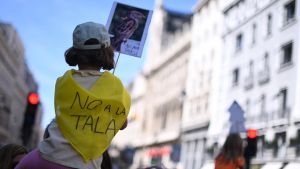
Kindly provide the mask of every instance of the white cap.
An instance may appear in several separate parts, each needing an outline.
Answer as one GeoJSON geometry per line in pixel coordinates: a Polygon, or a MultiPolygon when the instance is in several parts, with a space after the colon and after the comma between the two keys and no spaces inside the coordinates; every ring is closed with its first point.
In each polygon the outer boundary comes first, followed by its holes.
{"type": "Polygon", "coordinates": [[[79,49],[99,49],[103,46],[108,47],[110,46],[110,37],[104,25],[92,22],[87,22],[85,23],[84,23],[77,25],[73,32],[73,47],[79,49]],[[93,39],[97,42],[98,39],[99,43],[100,44],[95,44],[89,45],[84,43],[91,39],[93,39]]]}

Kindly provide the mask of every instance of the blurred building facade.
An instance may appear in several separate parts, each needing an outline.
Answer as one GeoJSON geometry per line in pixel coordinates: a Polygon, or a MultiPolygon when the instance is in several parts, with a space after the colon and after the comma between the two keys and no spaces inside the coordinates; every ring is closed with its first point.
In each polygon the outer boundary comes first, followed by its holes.
{"type": "Polygon", "coordinates": [[[148,59],[145,64],[144,74],[147,80],[147,88],[145,98],[147,104],[145,106],[145,119],[144,123],[147,133],[143,138],[142,147],[136,151],[143,150],[143,161],[144,165],[158,165],[162,164],[168,168],[175,168],[180,159],[180,126],[183,108],[183,103],[185,95],[185,85],[188,62],[188,58],[190,54],[190,38],[191,34],[190,30],[191,18],[191,14],[187,14],[179,13],[166,9],[163,5],[162,1],[156,1],[156,6],[154,10],[150,32],[151,32],[149,45],[150,49],[148,55],[148,59]]]}
{"type": "Polygon", "coordinates": [[[189,60],[186,87],[186,94],[182,119],[181,132],[181,142],[182,146],[181,157],[181,161],[183,168],[190,169],[197,169],[201,167],[206,159],[212,154],[206,153],[206,148],[209,143],[206,138],[209,124],[212,113],[218,111],[219,96],[220,71],[222,45],[222,25],[223,21],[222,8],[221,10],[223,0],[202,0],[197,2],[193,9],[191,54],[189,60]]]}
{"type": "Polygon", "coordinates": [[[144,142],[143,138],[144,138],[151,132],[147,130],[146,126],[148,119],[146,118],[145,109],[146,102],[145,98],[147,83],[145,76],[142,74],[140,74],[135,77],[135,80],[131,82],[128,87],[128,91],[130,92],[131,98],[131,103],[130,112],[128,118],[128,124],[125,130],[119,132],[116,136],[113,141],[113,145],[110,149],[110,153],[115,163],[117,163],[122,168],[129,168],[127,163],[133,163],[132,168],[137,168],[141,164],[145,163],[143,158],[146,152],[142,148],[144,142]],[[123,150],[123,154],[125,149],[139,149],[139,151],[135,151],[134,155],[134,159],[130,159],[129,161],[121,155],[123,150]],[[117,158],[121,157],[121,159],[117,158]]]}
{"type": "Polygon", "coordinates": [[[128,140],[136,151],[134,158],[134,167],[162,163],[169,168],[177,166],[178,162],[172,162],[174,145],[179,145],[180,158],[179,165],[185,169],[197,169],[212,163],[214,158],[223,144],[229,131],[229,114],[228,109],[233,101],[237,101],[245,111],[246,128],[258,129],[258,151],[253,163],[262,165],[272,161],[284,162],[299,161],[300,155],[300,90],[299,43],[299,28],[300,4],[295,0],[200,0],[195,4],[191,22],[181,23],[182,28],[174,26],[179,23],[179,15],[164,8],[161,0],[155,2],[156,4],[150,30],[150,38],[148,58],[142,73],[132,82],[136,84],[142,76],[144,85],[132,85],[136,88],[143,87],[142,97],[133,93],[132,113],[138,112],[140,119],[132,123],[131,132],[136,131],[141,133],[134,133],[138,141],[128,140]],[[170,25],[184,31],[167,31],[170,25]],[[139,105],[141,101],[145,107],[139,105]]]}
{"type": "Polygon", "coordinates": [[[258,129],[259,133],[258,146],[258,152],[254,163],[263,164],[271,160],[285,162],[298,159],[300,154],[299,143],[299,93],[300,86],[298,74],[299,76],[299,25],[297,21],[300,15],[299,11],[300,5],[294,0],[263,0],[259,1],[245,0],[238,0],[229,4],[224,7],[224,33],[223,35],[224,41],[221,84],[221,110],[218,116],[213,116],[217,119],[211,119],[218,122],[211,123],[210,128],[217,128],[220,130],[214,134],[218,136],[215,140],[219,147],[222,146],[222,140],[224,141],[229,129],[228,110],[234,99],[241,105],[245,112],[246,124],[246,128],[253,128],[258,129]]]}
{"type": "MultiPolygon", "coordinates": [[[[123,134],[124,136],[132,133],[131,137],[126,141],[128,146],[135,149],[135,153],[132,168],[136,168],[144,166],[157,165],[163,165],[169,168],[175,168],[180,160],[180,126],[183,108],[183,103],[185,95],[185,85],[188,62],[188,58],[190,54],[190,38],[191,34],[190,30],[191,18],[191,14],[184,14],[169,10],[164,7],[162,0],[157,0],[155,6],[150,28],[148,60],[146,60],[145,66],[141,74],[137,76],[129,88],[132,96],[132,107],[130,111],[128,130],[126,129],[123,134]]],[[[126,144],[118,138],[122,137],[122,131],[116,140],[119,140],[114,144],[120,147],[126,144]]]]}
{"type": "MultiPolygon", "coordinates": [[[[17,32],[11,24],[4,23],[0,22],[0,72],[1,70],[0,79],[1,79],[0,84],[0,144],[13,143],[22,144],[21,135],[21,130],[23,123],[25,110],[27,102],[27,96],[30,91],[37,91],[38,86],[33,77],[25,61],[24,54],[24,48],[21,40],[17,32]]],[[[40,138],[39,136],[40,130],[41,115],[42,109],[40,108],[37,116],[36,123],[33,130],[33,136],[30,143],[29,143],[28,147],[35,147],[40,138]]]]}

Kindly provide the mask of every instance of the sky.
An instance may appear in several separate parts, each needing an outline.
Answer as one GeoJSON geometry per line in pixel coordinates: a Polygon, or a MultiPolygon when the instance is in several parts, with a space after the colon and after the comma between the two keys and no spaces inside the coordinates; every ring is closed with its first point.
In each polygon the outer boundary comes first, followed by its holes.
{"type": "MultiPolygon", "coordinates": [[[[54,106],[53,102],[54,94],[54,87],[57,77],[61,76],[67,70],[74,67],[69,67],[64,60],[64,53],[72,44],[72,33],[76,25],[89,21],[101,23],[105,25],[109,15],[110,10],[114,1],[108,0],[1,0],[0,11],[0,21],[12,24],[19,33],[25,49],[25,59],[33,75],[39,86],[39,92],[44,112],[42,120],[42,126],[44,129],[54,116],[54,106]]],[[[148,41],[147,39],[143,52],[142,57],[138,58],[121,54],[115,73],[125,84],[130,83],[142,68],[147,57],[148,41]]],[[[197,0],[164,0],[164,6],[169,9],[186,13],[191,12],[193,6],[196,4],[197,0]]],[[[117,2],[123,3],[146,9],[153,10],[155,0],[118,0],[117,2]]]]}

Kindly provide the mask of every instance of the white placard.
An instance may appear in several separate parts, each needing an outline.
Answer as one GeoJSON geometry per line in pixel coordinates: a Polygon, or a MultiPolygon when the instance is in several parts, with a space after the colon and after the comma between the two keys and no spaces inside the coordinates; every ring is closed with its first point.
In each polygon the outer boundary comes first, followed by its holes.
{"type": "Polygon", "coordinates": [[[131,6],[115,2],[114,1],[106,26],[108,31],[111,37],[111,44],[114,48],[116,52],[118,52],[129,55],[137,57],[141,57],[143,49],[151,19],[152,15],[152,11],[131,6]]]}

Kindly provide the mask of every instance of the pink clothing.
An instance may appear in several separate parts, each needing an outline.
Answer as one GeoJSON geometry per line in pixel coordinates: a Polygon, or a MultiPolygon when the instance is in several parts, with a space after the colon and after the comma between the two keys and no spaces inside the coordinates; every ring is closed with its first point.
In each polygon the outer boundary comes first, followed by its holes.
{"type": "Polygon", "coordinates": [[[42,169],[40,168],[47,169],[74,169],[72,168],[63,166],[46,160],[41,157],[40,152],[36,149],[32,151],[23,158],[15,168],[16,169],[42,169]]]}

